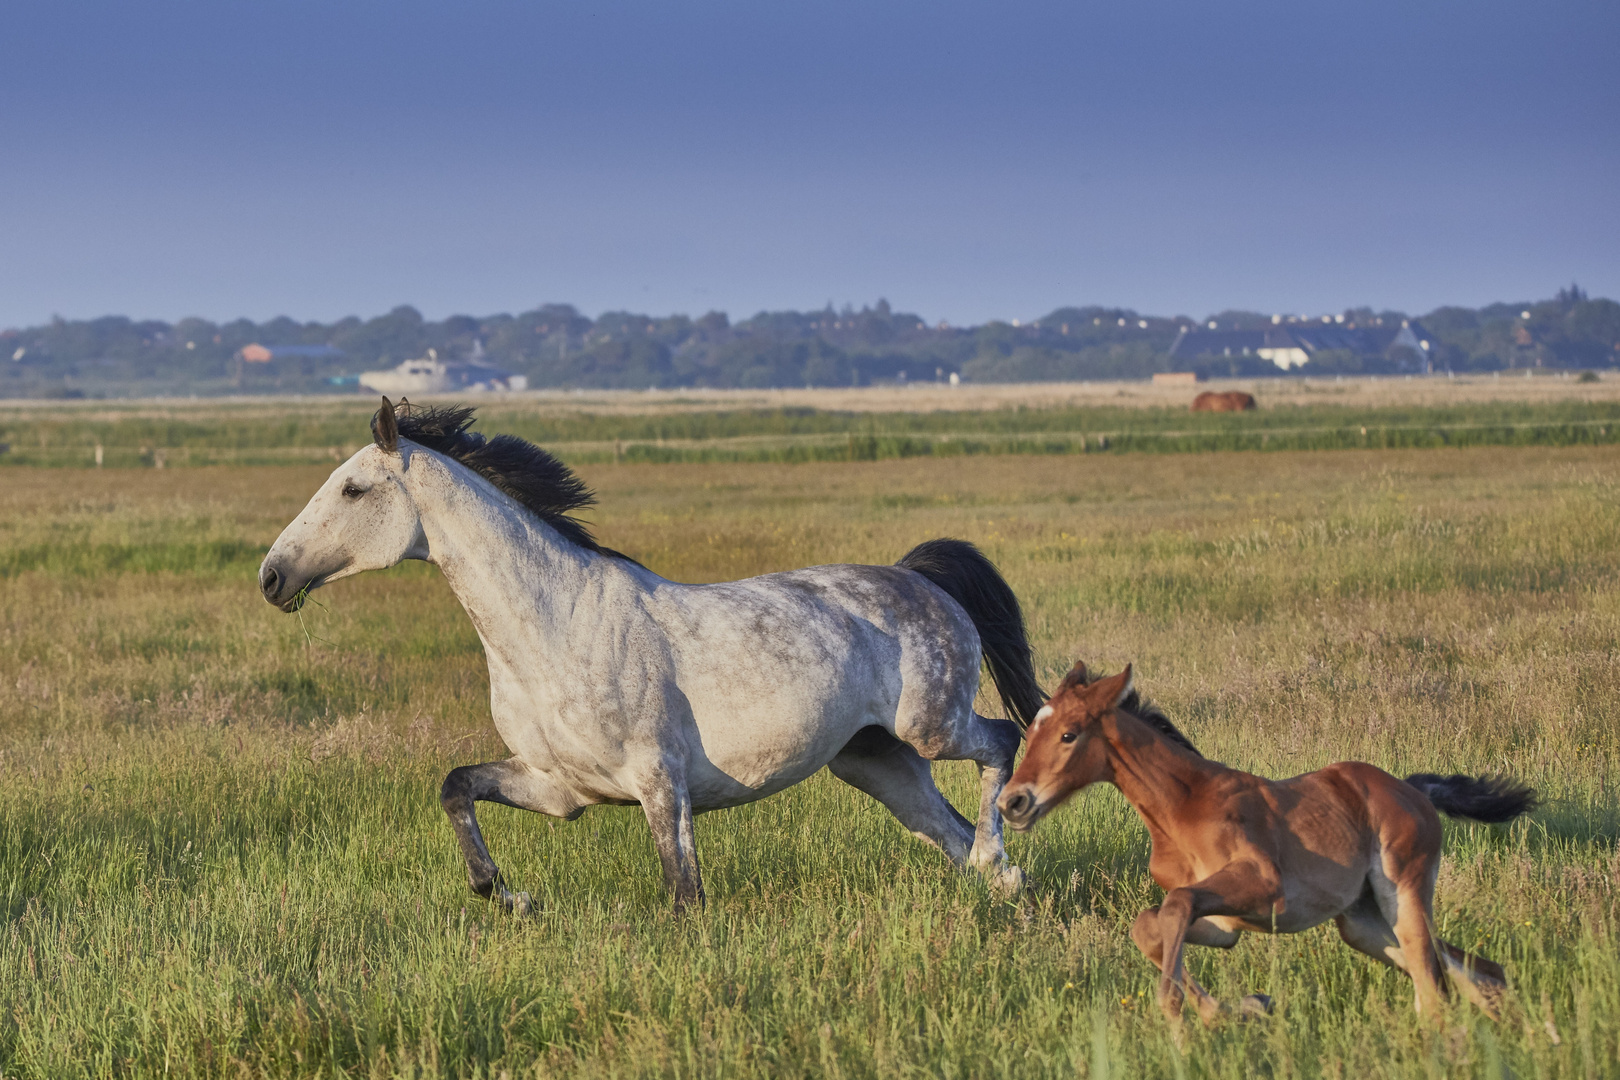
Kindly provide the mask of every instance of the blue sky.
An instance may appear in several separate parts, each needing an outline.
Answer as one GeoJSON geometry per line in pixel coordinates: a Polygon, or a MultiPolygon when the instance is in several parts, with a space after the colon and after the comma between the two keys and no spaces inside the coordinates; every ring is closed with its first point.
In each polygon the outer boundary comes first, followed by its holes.
{"type": "Polygon", "coordinates": [[[1620,295],[1620,8],[1616,3],[1186,3],[570,3],[117,3],[9,0],[0,16],[0,326],[96,315],[331,318],[412,303],[433,318],[572,302],[586,311],[751,312],[875,301],[957,323],[1036,316],[1063,304],[1103,303],[1197,316],[1227,307],[1313,313],[1362,304],[1409,309],[1546,296],[1573,279],[1595,294],[1620,295]]]}

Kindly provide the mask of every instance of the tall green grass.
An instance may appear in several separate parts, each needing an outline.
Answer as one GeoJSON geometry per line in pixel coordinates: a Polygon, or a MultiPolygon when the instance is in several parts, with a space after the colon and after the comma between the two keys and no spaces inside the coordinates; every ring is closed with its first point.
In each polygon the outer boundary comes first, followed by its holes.
{"type": "MultiPolygon", "coordinates": [[[[0,802],[0,1067],[6,1076],[1169,1076],[1214,1077],[1605,1076],[1620,1057],[1616,766],[1620,764],[1620,494],[1611,447],[963,460],[944,471],[925,459],[818,465],[601,465],[586,472],[601,494],[597,533],[672,578],[709,580],[825,561],[889,561],[929,535],[963,535],[989,550],[1026,603],[1042,679],[1049,686],[1077,653],[1106,671],[1135,660],[1141,683],[1212,757],[1279,776],[1354,757],[1391,769],[1507,771],[1541,787],[1548,805],[1510,829],[1449,824],[1435,912],[1441,934],[1506,964],[1514,987],[1501,1025],[1459,1006],[1433,1028],[1414,1018],[1407,980],[1341,945],[1330,928],[1193,954],[1193,973],[1222,998],[1270,992],[1278,1013],[1264,1022],[1190,1030],[1178,1049],[1152,1002],[1155,974],[1125,936],[1134,914],[1154,902],[1143,826],[1113,791],[1092,791],[1010,846],[1034,885],[1018,902],[1000,900],[826,773],[769,800],[698,820],[709,908],[683,920],[670,915],[645,825],[635,808],[596,808],[571,824],[492,806],[480,811],[495,856],[540,914],[513,920],[473,897],[435,795],[449,767],[505,754],[490,728],[479,640],[433,568],[415,564],[333,585],[306,614],[314,639],[258,598],[252,577],[259,553],[324,478],[326,467],[124,472],[14,470],[0,490],[0,802]]],[[[959,807],[975,801],[972,767],[942,763],[935,772],[959,807]]]]}

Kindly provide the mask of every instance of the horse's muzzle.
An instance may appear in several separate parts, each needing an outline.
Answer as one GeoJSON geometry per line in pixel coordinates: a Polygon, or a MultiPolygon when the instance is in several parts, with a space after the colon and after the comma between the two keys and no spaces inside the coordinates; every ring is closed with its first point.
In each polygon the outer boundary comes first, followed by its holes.
{"type": "Polygon", "coordinates": [[[268,564],[262,567],[259,582],[262,594],[267,601],[284,612],[293,612],[302,607],[305,594],[303,588],[291,588],[285,573],[276,567],[268,564]]]}

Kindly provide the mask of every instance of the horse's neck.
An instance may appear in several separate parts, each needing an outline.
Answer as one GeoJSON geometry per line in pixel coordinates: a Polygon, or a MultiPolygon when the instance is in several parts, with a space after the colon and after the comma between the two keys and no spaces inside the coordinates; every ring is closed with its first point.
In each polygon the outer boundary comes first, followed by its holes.
{"type": "Polygon", "coordinates": [[[510,651],[499,646],[508,642],[528,648],[556,643],[564,635],[579,598],[590,588],[593,562],[603,558],[564,540],[544,522],[454,464],[436,457],[410,487],[432,560],[437,565],[481,636],[491,660],[510,651]]]}
{"type": "Polygon", "coordinates": [[[1103,722],[1102,735],[1107,746],[1111,780],[1142,817],[1156,841],[1170,836],[1170,822],[1197,782],[1212,771],[1223,767],[1190,754],[1131,714],[1116,712],[1103,722]]]}

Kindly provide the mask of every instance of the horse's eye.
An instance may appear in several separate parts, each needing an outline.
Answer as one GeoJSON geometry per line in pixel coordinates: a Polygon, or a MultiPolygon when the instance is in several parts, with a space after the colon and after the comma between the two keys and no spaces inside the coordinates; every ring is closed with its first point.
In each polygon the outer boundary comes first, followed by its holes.
{"type": "Polygon", "coordinates": [[[1074,742],[1077,737],[1077,733],[1073,731],[1068,731],[1063,733],[1060,739],[1061,742],[1066,744],[1074,742]]]}
{"type": "Polygon", "coordinates": [[[351,482],[347,482],[342,489],[342,494],[345,498],[352,499],[356,499],[365,493],[363,489],[351,482]]]}

